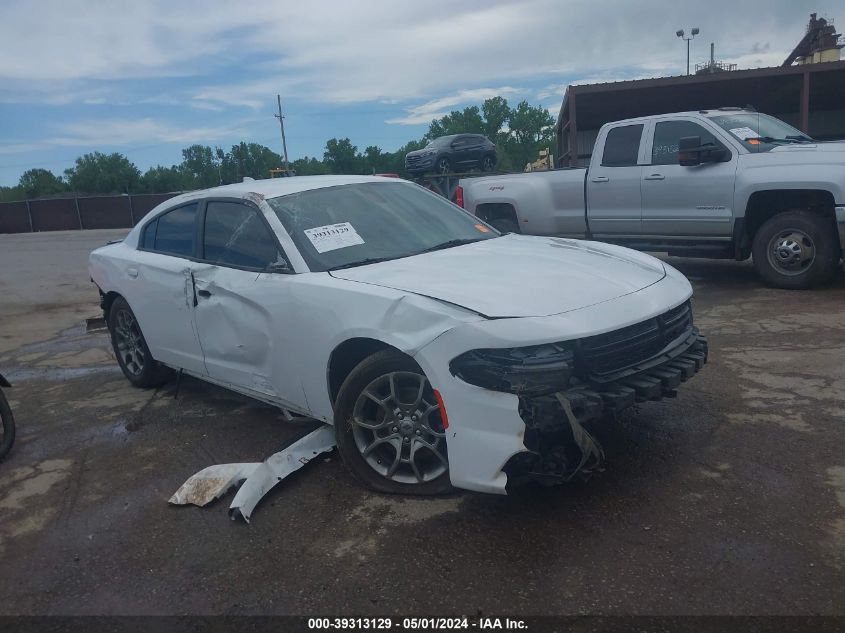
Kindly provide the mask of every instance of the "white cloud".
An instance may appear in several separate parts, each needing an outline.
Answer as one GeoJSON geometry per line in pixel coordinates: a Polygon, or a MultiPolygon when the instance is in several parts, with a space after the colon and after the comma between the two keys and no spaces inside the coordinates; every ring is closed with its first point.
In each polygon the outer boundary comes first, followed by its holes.
{"type": "MultiPolygon", "coordinates": [[[[205,78],[206,87],[184,89],[178,97],[198,108],[257,108],[279,92],[306,100],[335,103],[424,100],[480,86],[523,83],[543,78],[550,83],[538,99],[558,96],[571,77],[606,80],[632,77],[617,70],[633,68],[639,74],[679,74],[685,66],[685,47],[673,32],[696,24],[702,32],[692,43],[692,63],[706,61],[709,41],[716,41],[717,57],[747,65],[779,64],[802,35],[809,9],[791,0],[768,0],[761,12],[761,3],[712,0],[707,4],[677,3],[668,10],[666,4],[607,0],[521,0],[490,0],[457,4],[449,0],[428,0],[424,3],[383,0],[314,0],[309,3],[207,0],[148,0],[132,3],[116,3],[105,0],[6,0],[0,8],[0,101],[16,98],[9,82],[57,82],[54,88],[34,91],[53,101],[71,98],[62,95],[81,88],[67,83],[189,76],[205,78]],[[749,32],[764,40],[764,45],[748,39],[749,32]]],[[[834,0],[818,0],[813,8],[823,12],[836,6],[834,0]]]]}
{"type": "Polygon", "coordinates": [[[506,86],[498,88],[482,88],[463,90],[453,94],[435,99],[419,105],[406,108],[407,115],[390,119],[384,122],[390,124],[415,125],[428,123],[435,119],[443,116],[456,106],[468,104],[477,104],[489,98],[497,96],[508,97],[522,93],[524,90],[506,86]]]}
{"type": "Polygon", "coordinates": [[[0,144],[0,154],[14,154],[61,147],[98,148],[163,144],[215,144],[226,140],[243,138],[249,134],[247,124],[251,121],[244,121],[230,126],[212,127],[182,127],[148,118],[136,119],[125,119],[113,118],[77,121],[62,125],[58,134],[40,141],[28,143],[14,143],[0,144]]]}

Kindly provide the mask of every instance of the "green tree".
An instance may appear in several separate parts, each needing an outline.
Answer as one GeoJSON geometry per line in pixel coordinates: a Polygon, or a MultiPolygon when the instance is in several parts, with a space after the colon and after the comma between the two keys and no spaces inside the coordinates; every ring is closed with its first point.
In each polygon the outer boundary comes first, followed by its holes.
{"type": "Polygon", "coordinates": [[[182,150],[183,161],[180,168],[187,177],[190,188],[198,189],[211,187],[222,184],[221,165],[221,157],[222,151],[218,148],[217,155],[211,147],[196,144],[182,150]]]}
{"type": "Polygon", "coordinates": [[[365,149],[361,158],[362,162],[362,170],[364,174],[383,173],[396,173],[395,166],[394,154],[389,152],[385,152],[376,146],[369,146],[365,149]]]}
{"type": "Polygon", "coordinates": [[[299,176],[318,175],[322,175],[330,173],[327,165],[322,161],[314,157],[305,156],[305,157],[295,160],[291,163],[291,167],[295,172],[299,176]]]}
{"type": "Polygon", "coordinates": [[[485,134],[485,123],[481,116],[481,112],[478,106],[470,106],[461,111],[455,110],[439,119],[434,120],[430,123],[429,130],[426,136],[429,140],[442,136],[463,133],[470,133],[485,134]]]}
{"type": "Polygon", "coordinates": [[[280,156],[265,146],[259,144],[242,142],[231,148],[230,152],[223,158],[224,171],[228,176],[229,172],[234,172],[229,182],[239,182],[245,177],[251,177],[256,179],[269,178],[271,169],[282,167],[282,160],[280,156]]]}
{"type": "Polygon", "coordinates": [[[354,174],[359,173],[359,168],[360,158],[357,152],[357,147],[352,144],[349,138],[338,139],[333,138],[327,141],[324,154],[324,162],[332,174],[354,174]]]}
{"type": "Polygon", "coordinates": [[[137,167],[125,156],[119,153],[105,154],[98,152],[94,152],[77,158],[74,166],[65,171],[65,176],[70,187],[73,191],[81,193],[130,193],[138,190],[141,174],[137,167]]]}
{"type": "Polygon", "coordinates": [[[504,144],[508,137],[508,132],[505,128],[509,122],[512,115],[512,112],[505,98],[497,96],[484,101],[481,108],[484,118],[484,134],[493,142],[499,144],[504,144]]]}
{"type": "Polygon", "coordinates": [[[8,202],[24,200],[26,196],[22,190],[18,186],[10,187],[0,186],[0,202],[8,202]]]}
{"type": "Polygon", "coordinates": [[[184,172],[177,166],[165,167],[160,165],[148,169],[141,178],[141,189],[147,193],[167,193],[186,190],[190,188],[190,184],[184,172]]]}
{"type": "Polygon", "coordinates": [[[526,163],[536,160],[539,149],[553,146],[553,131],[554,119],[548,111],[541,106],[530,106],[527,101],[522,101],[512,111],[509,121],[510,138],[506,147],[516,169],[523,169],[526,163]]]}
{"type": "Polygon", "coordinates": [[[55,175],[47,169],[35,168],[25,171],[21,176],[19,182],[18,187],[24,194],[26,198],[34,198],[42,196],[52,195],[67,190],[66,185],[61,178],[55,175]]]}

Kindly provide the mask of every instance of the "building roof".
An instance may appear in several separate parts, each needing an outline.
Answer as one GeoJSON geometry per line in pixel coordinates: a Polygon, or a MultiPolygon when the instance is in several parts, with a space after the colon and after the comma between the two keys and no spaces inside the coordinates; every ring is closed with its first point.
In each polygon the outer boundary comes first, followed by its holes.
{"type": "MultiPolygon", "coordinates": [[[[654,102],[666,103],[666,95],[672,94],[672,102],[662,112],[672,112],[684,109],[713,108],[730,105],[736,106],[755,105],[756,96],[775,87],[772,81],[779,83],[795,80],[800,82],[803,74],[821,75],[836,74],[830,75],[831,81],[842,85],[842,79],[836,71],[845,75],[845,60],[839,61],[796,66],[759,68],[710,74],[676,76],[567,86],[557,119],[556,130],[560,129],[561,123],[565,116],[572,95],[578,95],[580,107],[582,94],[596,97],[590,101],[590,108],[585,112],[579,107],[577,114],[578,119],[589,118],[602,119],[606,117],[595,108],[617,110],[621,107],[617,99],[603,99],[610,94],[618,92],[646,91],[654,95],[654,102]],[[715,100],[713,88],[727,89],[731,88],[733,101],[729,103],[721,102],[710,104],[706,101],[715,100]],[[689,105],[682,103],[681,95],[687,93],[689,105]]],[[[643,109],[642,115],[660,113],[659,103],[646,103],[642,94],[636,97],[637,102],[631,102],[632,96],[625,95],[625,103],[634,110],[643,109]]],[[[840,95],[835,98],[841,100],[841,91],[826,91],[840,95]]],[[[631,116],[641,116],[636,112],[632,112],[631,116]]]]}

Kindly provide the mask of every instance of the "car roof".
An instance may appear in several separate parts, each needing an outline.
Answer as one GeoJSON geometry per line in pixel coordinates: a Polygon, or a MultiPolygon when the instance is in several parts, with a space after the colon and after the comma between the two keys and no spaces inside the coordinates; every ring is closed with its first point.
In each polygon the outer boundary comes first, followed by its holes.
{"type": "Polygon", "coordinates": [[[395,183],[398,179],[379,176],[327,175],[307,176],[283,177],[259,180],[248,179],[242,182],[189,192],[167,200],[168,207],[188,201],[205,198],[222,197],[247,197],[251,194],[267,199],[278,197],[310,190],[360,183],[395,183]]]}

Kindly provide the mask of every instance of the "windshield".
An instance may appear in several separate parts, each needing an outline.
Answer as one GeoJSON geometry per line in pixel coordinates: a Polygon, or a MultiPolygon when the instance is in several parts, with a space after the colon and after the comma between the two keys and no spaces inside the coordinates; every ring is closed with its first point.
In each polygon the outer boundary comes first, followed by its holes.
{"type": "Polygon", "coordinates": [[[745,112],[736,114],[712,117],[711,120],[727,131],[737,139],[748,149],[753,152],[762,152],[769,151],[779,145],[794,143],[801,143],[813,141],[810,137],[784,122],[771,116],[758,113],[745,112]]]}
{"type": "Polygon", "coordinates": [[[441,197],[414,184],[399,182],[369,182],[316,189],[267,200],[291,237],[311,270],[320,271],[369,263],[373,260],[395,259],[412,255],[428,250],[498,237],[499,233],[473,216],[441,197]]]}

